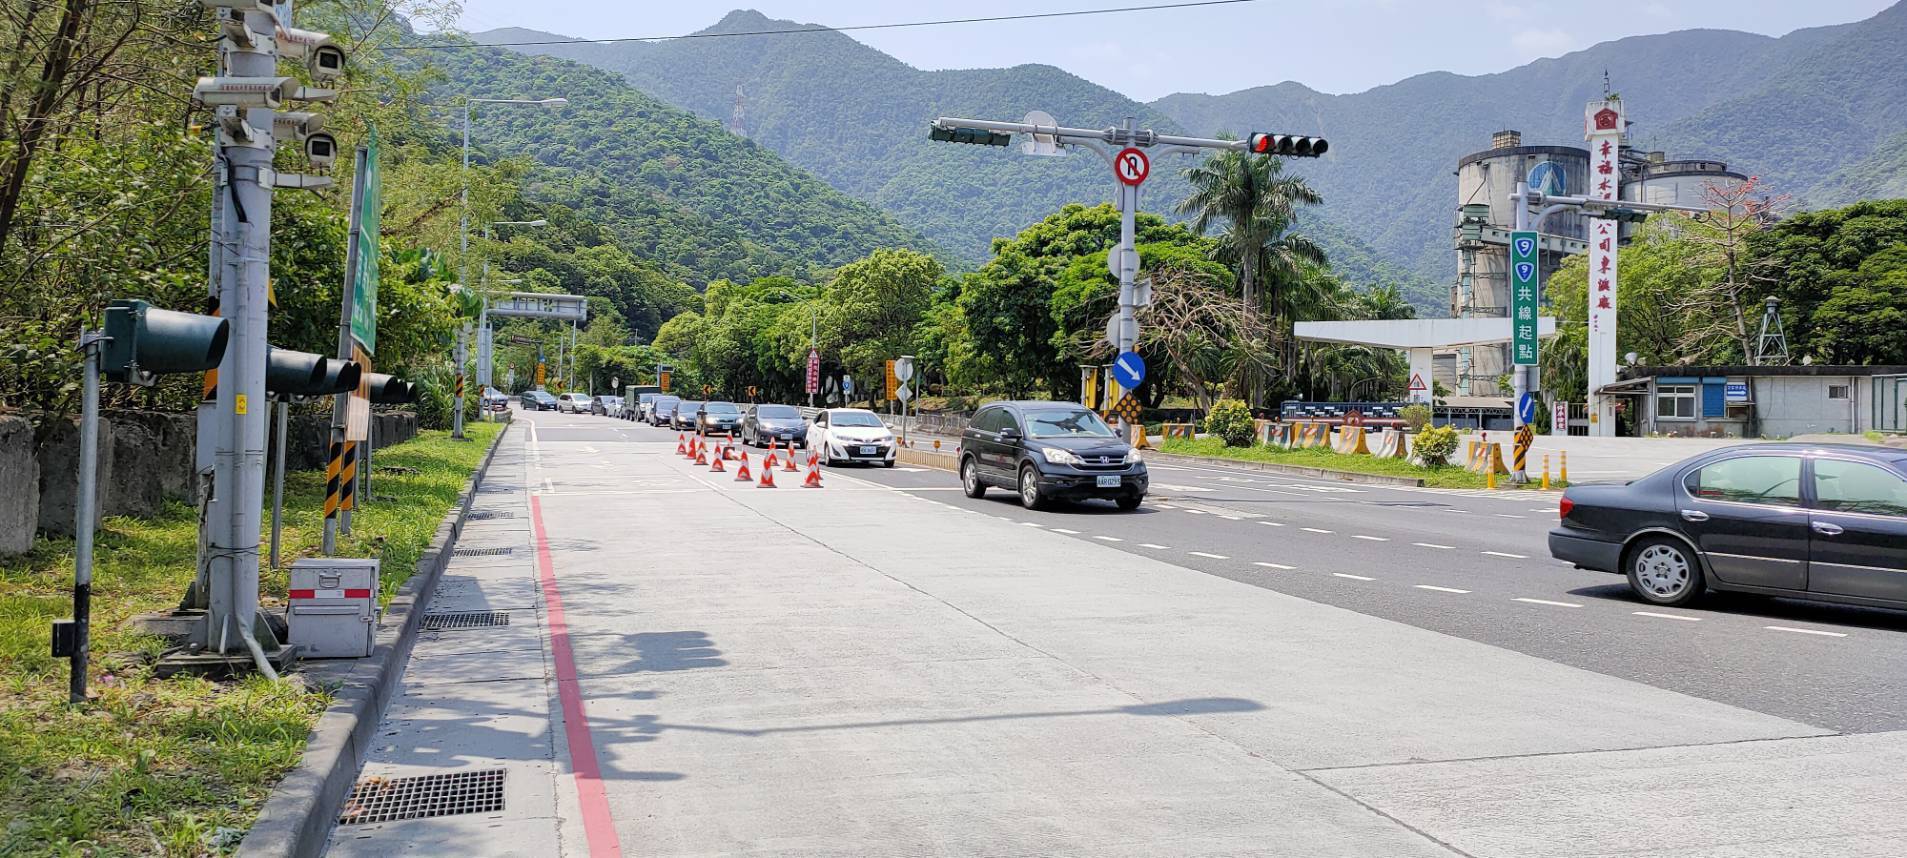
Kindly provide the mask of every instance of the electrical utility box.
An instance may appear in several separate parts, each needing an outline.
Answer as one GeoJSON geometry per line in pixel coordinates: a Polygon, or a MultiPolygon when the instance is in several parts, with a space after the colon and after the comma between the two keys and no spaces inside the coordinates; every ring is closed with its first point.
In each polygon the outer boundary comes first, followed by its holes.
{"type": "Polygon", "coordinates": [[[290,642],[301,658],[361,658],[369,655],[373,649],[378,612],[379,561],[374,559],[332,558],[304,558],[294,562],[290,574],[287,618],[290,642]]]}

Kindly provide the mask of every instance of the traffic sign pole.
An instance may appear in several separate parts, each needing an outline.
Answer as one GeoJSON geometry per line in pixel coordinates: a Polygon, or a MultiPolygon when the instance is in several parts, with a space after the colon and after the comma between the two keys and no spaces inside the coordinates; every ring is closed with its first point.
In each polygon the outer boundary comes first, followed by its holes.
{"type": "MultiPolygon", "coordinates": [[[[1528,425],[1534,421],[1535,400],[1539,387],[1539,336],[1538,321],[1541,289],[1540,234],[1531,228],[1530,213],[1524,197],[1516,198],[1516,230],[1511,233],[1510,252],[1512,297],[1510,311],[1513,393],[1513,465],[1510,477],[1513,484],[1525,484],[1530,480],[1525,466],[1528,449],[1534,437],[1528,425]]],[[[1527,193],[1527,183],[1518,182],[1518,194],[1527,193]]]]}

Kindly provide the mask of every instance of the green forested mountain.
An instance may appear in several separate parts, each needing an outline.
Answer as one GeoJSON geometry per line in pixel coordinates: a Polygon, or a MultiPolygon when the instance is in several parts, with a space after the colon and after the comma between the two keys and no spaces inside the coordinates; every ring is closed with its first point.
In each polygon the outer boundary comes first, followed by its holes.
{"type": "Polygon", "coordinates": [[[621,246],[670,275],[700,285],[716,278],[746,279],[776,273],[805,277],[889,246],[933,250],[929,242],[888,215],[841,192],[753,142],[727,133],[721,126],[639,92],[617,76],[576,63],[489,49],[414,51],[413,59],[440,68],[458,90],[444,93],[447,101],[459,95],[500,98],[567,97],[571,105],[559,111],[479,105],[472,144],[487,158],[529,157],[542,167],[531,179],[538,200],[563,205],[609,228],[621,246]]]}
{"type": "MultiPolygon", "coordinates": [[[[735,129],[856,198],[870,202],[926,235],[965,268],[987,259],[993,239],[1010,237],[1069,203],[1109,202],[1114,185],[1104,163],[1081,151],[1065,158],[1034,158],[1009,149],[935,143],[926,139],[928,121],[940,115],[1017,119],[1038,108],[1069,124],[1095,126],[1132,116],[1144,127],[1176,131],[1178,124],[1149,107],[1052,66],[1029,64],[1008,69],[921,71],[839,33],[818,30],[794,36],[741,36],[649,43],[530,45],[517,50],[574,59],[625,76],[637,89],[735,129]]],[[[1324,243],[1348,281],[1356,283],[1395,282],[1433,311],[1446,304],[1440,290],[1382,261],[1349,230],[1323,222],[1318,213],[1307,213],[1303,228],[1324,243]]],[[[1177,173],[1192,161],[1180,155],[1155,164],[1142,206],[1166,214],[1188,191],[1177,173]]],[[[703,33],[814,28],[738,10],[703,33]]],[[[567,37],[523,29],[500,29],[473,36],[486,44],[560,40],[567,37]]]]}
{"type": "MultiPolygon", "coordinates": [[[[1014,152],[927,142],[924,125],[936,114],[1018,118],[1030,109],[1045,109],[1069,124],[1095,125],[1131,114],[1154,127],[1202,134],[1267,130],[1322,134],[1333,141],[1331,156],[1294,165],[1325,195],[1325,207],[1304,226],[1324,239],[1353,282],[1402,279],[1424,307],[1439,307],[1453,263],[1448,241],[1456,194],[1452,172],[1459,156],[1488,147],[1490,132],[1515,127],[1530,144],[1580,142],[1583,103],[1603,93],[1604,70],[1629,107],[1634,144],[1678,157],[1720,157],[1809,205],[1838,203],[1892,186],[1903,160],[1886,142],[1907,128],[1907,6],[1896,6],[1867,21],[1798,31],[1779,38],[1722,30],[1699,30],[1626,38],[1492,75],[1425,74],[1356,94],[1329,96],[1292,81],[1223,95],[1178,94],[1145,106],[1051,66],[939,71],[918,70],[838,33],[693,39],[658,43],[577,44],[518,48],[570,57],[623,75],[639,89],[723,124],[739,123],[739,132],[851,194],[893,213],[968,263],[983,257],[991,238],[1009,235],[1068,201],[1097,202],[1111,195],[1097,158],[1033,159],[1014,152]]],[[[1160,212],[1184,193],[1169,164],[1161,163],[1147,187],[1146,208],[1160,212]]],[[[801,27],[752,12],[732,12],[707,33],[801,27]]],[[[528,30],[497,30],[476,37],[485,42],[563,39],[528,30]]]]}

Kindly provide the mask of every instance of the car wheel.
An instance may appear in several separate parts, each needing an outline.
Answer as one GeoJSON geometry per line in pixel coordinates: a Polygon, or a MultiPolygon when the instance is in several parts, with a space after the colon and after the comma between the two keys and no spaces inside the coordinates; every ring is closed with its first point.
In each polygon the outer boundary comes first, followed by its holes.
{"type": "Polygon", "coordinates": [[[1122,496],[1115,499],[1115,503],[1119,509],[1128,511],[1136,509],[1140,506],[1143,500],[1143,496],[1133,495],[1135,496],[1122,496]]]}
{"type": "Polygon", "coordinates": [[[1030,465],[1026,465],[1021,468],[1019,478],[1019,498],[1023,507],[1030,510],[1036,510],[1042,508],[1047,500],[1040,494],[1037,471],[1030,465]]]}
{"type": "Polygon", "coordinates": [[[1686,606],[1700,598],[1706,590],[1703,574],[1692,552],[1681,542],[1665,538],[1652,538],[1639,541],[1626,555],[1625,569],[1631,589],[1644,600],[1656,605],[1671,606],[1686,606]]]}
{"type": "Polygon", "coordinates": [[[987,486],[981,481],[977,472],[977,465],[974,459],[968,458],[962,461],[960,472],[964,494],[969,498],[980,499],[986,494],[987,486]]]}
{"type": "Polygon", "coordinates": [[[884,462],[884,467],[889,468],[894,468],[896,464],[897,459],[889,459],[884,462]]]}

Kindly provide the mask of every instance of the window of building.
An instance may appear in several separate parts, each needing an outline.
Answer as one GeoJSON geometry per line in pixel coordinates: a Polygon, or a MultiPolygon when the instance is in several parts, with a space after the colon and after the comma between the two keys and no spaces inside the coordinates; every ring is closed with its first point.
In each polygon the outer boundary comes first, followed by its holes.
{"type": "Polygon", "coordinates": [[[1697,401],[1699,387],[1694,385],[1665,385],[1658,387],[1656,397],[1656,415],[1657,419],[1692,420],[1697,416],[1697,401]]]}
{"type": "Polygon", "coordinates": [[[1844,384],[1830,384],[1827,388],[1827,398],[1831,400],[1846,400],[1850,398],[1850,385],[1844,384]]]}

